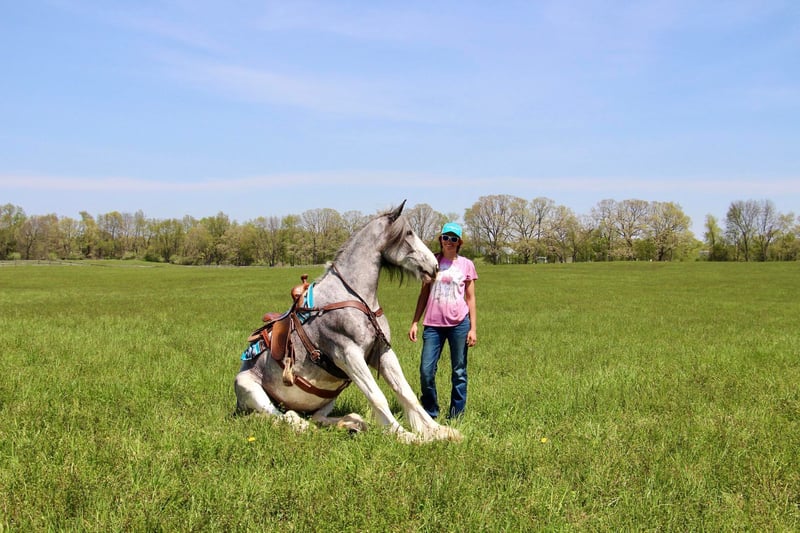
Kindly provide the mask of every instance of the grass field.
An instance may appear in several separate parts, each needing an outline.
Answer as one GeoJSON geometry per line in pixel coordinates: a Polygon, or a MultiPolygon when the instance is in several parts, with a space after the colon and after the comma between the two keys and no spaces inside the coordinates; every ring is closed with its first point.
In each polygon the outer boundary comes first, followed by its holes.
{"type": "MultiPolygon", "coordinates": [[[[405,445],[376,429],[353,437],[331,429],[299,434],[258,417],[233,417],[232,383],[246,338],[265,312],[286,310],[291,287],[305,271],[315,278],[323,269],[193,268],[118,262],[60,266],[0,266],[0,530],[173,531],[528,531],[532,530],[797,531],[800,527],[800,274],[797,263],[630,263],[478,267],[479,343],[471,352],[468,412],[456,424],[466,437],[461,444],[405,445]]],[[[405,339],[419,285],[383,281],[379,294],[394,331],[393,344],[415,391],[420,347],[405,339]]],[[[340,396],[338,412],[369,412],[364,397],[352,386],[340,396]]],[[[438,376],[441,401],[449,401],[449,369],[445,357],[438,376]]]]}

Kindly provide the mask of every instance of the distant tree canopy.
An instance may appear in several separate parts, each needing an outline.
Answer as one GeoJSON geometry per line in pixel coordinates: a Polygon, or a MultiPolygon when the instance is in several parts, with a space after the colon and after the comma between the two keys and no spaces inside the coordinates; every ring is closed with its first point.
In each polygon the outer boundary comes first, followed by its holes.
{"type": "MultiPolygon", "coordinates": [[[[570,209],[542,196],[531,200],[509,195],[489,195],[481,197],[462,214],[466,241],[461,253],[493,263],[514,263],[636,260],[659,261],[687,260],[738,261],[798,260],[800,256],[800,221],[793,213],[779,214],[771,200],[732,201],[722,224],[710,214],[705,219],[703,241],[698,241],[690,230],[691,221],[677,203],[603,199],[586,215],[577,215],[570,209]]],[[[149,219],[141,210],[133,214],[114,211],[94,216],[82,210],[79,220],[52,214],[28,216],[21,207],[7,204],[0,206],[0,260],[21,259],[27,260],[134,259],[190,265],[282,265],[321,264],[332,259],[343,242],[371,218],[357,211],[339,212],[328,208],[313,209],[283,217],[265,216],[240,223],[221,212],[205,218],[149,219]]],[[[436,252],[438,233],[444,221],[459,219],[458,215],[439,213],[425,203],[406,208],[405,213],[415,231],[436,252]]]]}

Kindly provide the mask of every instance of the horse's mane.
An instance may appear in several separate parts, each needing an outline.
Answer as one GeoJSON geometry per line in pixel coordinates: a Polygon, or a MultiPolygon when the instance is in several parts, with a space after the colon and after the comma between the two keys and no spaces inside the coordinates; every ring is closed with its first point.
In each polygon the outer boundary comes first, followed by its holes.
{"type": "MultiPolygon", "coordinates": [[[[405,239],[409,223],[401,214],[389,227],[389,234],[387,237],[387,247],[399,246],[404,238],[405,239]]],[[[388,262],[382,256],[381,261],[382,269],[388,273],[390,280],[398,279],[401,286],[404,281],[406,272],[402,267],[388,262]]],[[[389,216],[391,212],[388,211],[380,216],[389,216]]]]}
{"type": "Polygon", "coordinates": [[[386,271],[389,275],[389,279],[393,281],[398,278],[399,284],[402,285],[405,280],[406,271],[401,267],[397,265],[390,263],[382,258],[381,262],[382,270],[386,271]]]}
{"type": "MultiPolygon", "coordinates": [[[[387,233],[387,247],[398,246],[405,237],[408,223],[406,219],[400,215],[393,223],[388,224],[387,233]],[[402,223],[397,222],[402,219],[402,223]]],[[[401,266],[390,263],[381,256],[381,268],[388,273],[390,280],[398,279],[401,285],[405,279],[405,271],[401,266]]],[[[390,209],[382,213],[376,215],[351,237],[348,241],[353,239],[368,225],[373,221],[382,217],[388,217],[393,214],[394,210],[390,209]]],[[[347,247],[347,242],[337,252],[334,257],[333,264],[342,255],[347,247]]]]}

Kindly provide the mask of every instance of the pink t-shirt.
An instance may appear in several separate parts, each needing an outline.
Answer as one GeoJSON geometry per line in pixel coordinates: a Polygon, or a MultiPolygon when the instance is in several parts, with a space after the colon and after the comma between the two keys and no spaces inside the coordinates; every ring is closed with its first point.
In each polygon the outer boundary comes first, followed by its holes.
{"type": "Polygon", "coordinates": [[[428,298],[423,326],[446,327],[458,325],[468,315],[469,309],[465,299],[465,282],[469,280],[477,280],[478,276],[473,261],[459,255],[452,261],[439,256],[439,271],[433,283],[428,298]]]}

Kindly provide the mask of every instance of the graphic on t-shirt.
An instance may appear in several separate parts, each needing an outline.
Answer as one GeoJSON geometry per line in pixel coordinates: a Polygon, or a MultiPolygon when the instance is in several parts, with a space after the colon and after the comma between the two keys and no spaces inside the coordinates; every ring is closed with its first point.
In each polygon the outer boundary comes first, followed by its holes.
{"type": "Polygon", "coordinates": [[[465,274],[457,267],[451,264],[448,268],[440,270],[437,275],[437,279],[434,285],[434,298],[436,301],[451,302],[458,302],[461,297],[458,290],[465,279],[465,274]]]}

